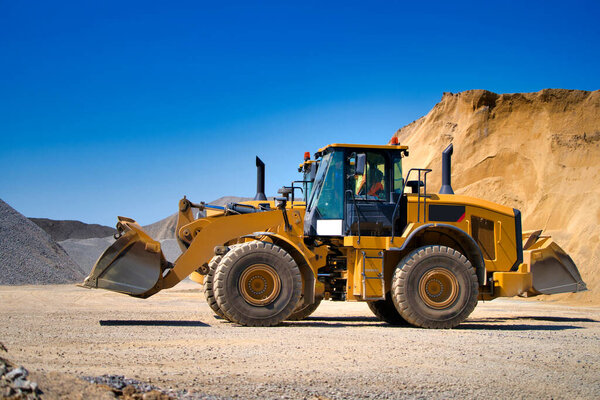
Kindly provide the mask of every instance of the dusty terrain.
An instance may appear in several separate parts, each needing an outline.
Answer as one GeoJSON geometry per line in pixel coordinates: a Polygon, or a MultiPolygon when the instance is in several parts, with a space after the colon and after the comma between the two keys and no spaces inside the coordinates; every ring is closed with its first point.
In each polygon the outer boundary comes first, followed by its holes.
{"type": "Polygon", "coordinates": [[[145,301],[109,292],[82,289],[72,285],[0,286],[0,340],[9,350],[7,357],[29,369],[42,388],[44,384],[59,387],[49,376],[68,383],[66,376],[120,374],[165,388],[187,389],[200,394],[222,397],[257,398],[450,398],[598,398],[600,394],[600,307],[575,307],[533,301],[501,300],[479,304],[472,316],[456,330],[429,330],[391,327],[376,320],[364,303],[325,303],[306,321],[290,322],[276,328],[244,328],[215,319],[194,283],[183,283],[145,301]]]}
{"type": "Polygon", "coordinates": [[[441,153],[450,142],[454,145],[452,180],[455,193],[481,198],[520,209],[523,213],[523,230],[544,229],[569,253],[577,265],[590,291],[582,294],[557,296],[562,299],[600,305],[600,276],[598,268],[600,264],[600,165],[600,90],[591,92],[576,90],[547,89],[534,93],[498,94],[483,90],[472,90],[459,93],[444,93],[441,100],[428,114],[396,132],[401,144],[410,145],[410,156],[404,160],[404,171],[412,167],[430,168],[434,170],[428,177],[428,190],[438,192],[441,182],[441,153]]]}

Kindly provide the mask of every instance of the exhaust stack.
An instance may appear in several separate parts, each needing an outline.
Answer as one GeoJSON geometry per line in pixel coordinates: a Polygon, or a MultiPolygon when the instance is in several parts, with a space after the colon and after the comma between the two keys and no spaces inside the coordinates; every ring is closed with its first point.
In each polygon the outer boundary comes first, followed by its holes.
{"type": "Polygon", "coordinates": [[[442,154],[442,184],[441,188],[439,192],[441,194],[454,194],[451,184],[451,157],[453,153],[453,145],[452,143],[446,147],[442,154]]]}
{"type": "Polygon", "coordinates": [[[257,175],[257,192],[253,200],[268,200],[264,192],[265,190],[265,164],[257,155],[256,159],[257,175]]]}

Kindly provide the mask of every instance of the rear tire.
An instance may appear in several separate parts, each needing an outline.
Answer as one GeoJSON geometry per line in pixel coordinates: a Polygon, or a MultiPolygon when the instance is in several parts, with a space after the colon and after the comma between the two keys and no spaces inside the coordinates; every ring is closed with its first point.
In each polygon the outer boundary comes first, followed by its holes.
{"type": "Polygon", "coordinates": [[[408,322],[400,315],[395,306],[393,302],[391,292],[387,292],[385,300],[371,301],[367,302],[368,307],[379,320],[383,321],[395,326],[409,326],[408,322]]]}
{"type": "Polygon", "coordinates": [[[317,298],[314,303],[307,305],[303,304],[297,307],[294,311],[286,320],[293,321],[298,321],[303,320],[309,316],[317,309],[320,304],[322,300],[321,298],[317,298]]]}
{"type": "Polygon", "coordinates": [[[238,324],[248,326],[272,326],[280,323],[292,314],[300,298],[302,287],[302,280],[298,266],[291,256],[280,247],[271,243],[256,241],[252,241],[237,246],[227,253],[216,268],[213,285],[214,294],[217,304],[227,319],[238,324]]]}
{"type": "Polygon", "coordinates": [[[392,284],[392,299],[399,313],[406,321],[415,326],[426,328],[453,328],[460,324],[471,314],[477,303],[479,285],[475,269],[467,258],[459,252],[446,246],[431,245],[419,248],[407,255],[398,265],[394,274],[392,284]]]}

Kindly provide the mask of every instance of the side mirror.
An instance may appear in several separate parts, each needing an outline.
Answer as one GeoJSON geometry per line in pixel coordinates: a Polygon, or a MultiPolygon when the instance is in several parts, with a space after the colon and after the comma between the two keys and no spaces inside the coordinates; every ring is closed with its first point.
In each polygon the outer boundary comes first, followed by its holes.
{"type": "Polygon", "coordinates": [[[366,155],[365,153],[361,153],[356,155],[356,163],[355,174],[358,175],[364,175],[365,171],[366,163],[366,155]]]}

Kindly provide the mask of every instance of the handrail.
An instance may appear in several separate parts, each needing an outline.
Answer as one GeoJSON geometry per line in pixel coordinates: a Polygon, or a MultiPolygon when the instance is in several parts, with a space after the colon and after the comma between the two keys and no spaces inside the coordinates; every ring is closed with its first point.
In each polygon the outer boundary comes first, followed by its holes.
{"type": "MultiPolygon", "coordinates": [[[[418,168],[411,168],[408,172],[404,181],[402,185],[402,189],[399,197],[396,203],[392,217],[392,232],[391,241],[393,241],[395,236],[395,220],[398,210],[399,205],[403,196],[408,180],[412,171],[418,171],[418,182],[422,181],[421,180],[421,173],[424,172],[423,178],[424,180],[424,191],[423,195],[424,199],[424,221],[425,219],[425,213],[427,194],[427,174],[432,171],[432,169],[418,168]]],[[[420,222],[420,201],[421,197],[420,188],[419,186],[417,191],[418,197],[418,217],[417,222],[420,222]]]]}

